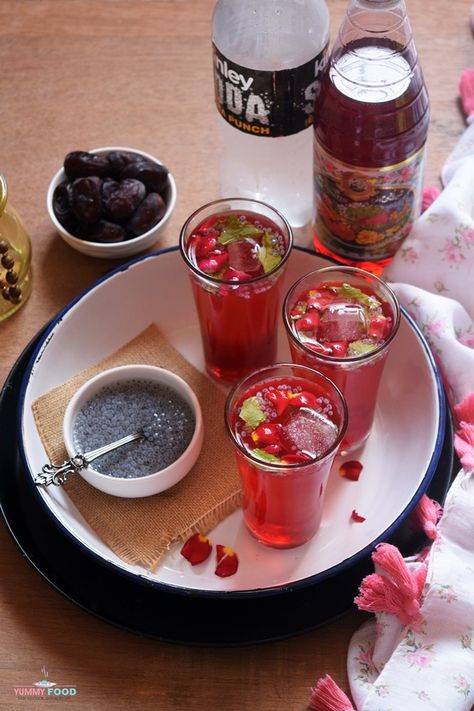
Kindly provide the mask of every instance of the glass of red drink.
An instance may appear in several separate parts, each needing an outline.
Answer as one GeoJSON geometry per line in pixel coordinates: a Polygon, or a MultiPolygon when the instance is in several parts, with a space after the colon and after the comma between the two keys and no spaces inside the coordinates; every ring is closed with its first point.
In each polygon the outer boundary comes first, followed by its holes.
{"type": "Polygon", "coordinates": [[[202,207],[191,215],[183,226],[180,236],[180,250],[189,270],[201,331],[206,367],[210,374],[220,380],[233,382],[252,370],[275,362],[277,343],[277,325],[283,274],[293,241],[291,228],[285,218],[273,208],[259,201],[239,198],[230,198],[212,202],[202,207]]]}
{"type": "Polygon", "coordinates": [[[347,408],[341,392],[330,379],[310,368],[299,365],[281,363],[255,371],[237,383],[228,395],[225,408],[225,420],[228,433],[234,445],[243,493],[243,516],[249,530],[261,543],[280,548],[290,548],[303,544],[314,536],[320,526],[323,500],[329,473],[347,424],[347,408]]]}
{"type": "Polygon", "coordinates": [[[286,296],[283,308],[283,316],[293,361],[320,370],[338,385],[346,400],[349,414],[348,426],[340,449],[347,452],[358,449],[369,436],[374,417],[378,388],[390,346],[398,330],[400,319],[400,308],[395,294],[382,280],[372,274],[354,267],[328,267],[307,274],[293,285],[286,296]]]}

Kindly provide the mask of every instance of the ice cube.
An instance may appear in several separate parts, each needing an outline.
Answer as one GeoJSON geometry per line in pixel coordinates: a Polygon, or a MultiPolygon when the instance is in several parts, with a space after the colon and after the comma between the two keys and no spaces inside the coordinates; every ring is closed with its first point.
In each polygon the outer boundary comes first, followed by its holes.
{"type": "Polygon", "coordinates": [[[253,275],[262,270],[262,266],[258,256],[260,248],[259,244],[253,239],[249,237],[244,239],[229,243],[227,247],[229,260],[229,266],[238,271],[253,275]]]}
{"type": "Polygon", "coordinates": [[[321,317],[318,332],[319,339],[323,341],[345,341],[349,343],[355,341],[362,339],[367,335],[367,321],[365,309],[362,304],[351,304],[334,302],[326,308],[321,317]]]}
{"type": "Polygon", "coordinates": [[[325,452],[333,445],[337,438],[338,434],[338,428],[336,424],[331,421],[322,413],[309,408],[300,408],[291,414],[282,429],[282,435],[285,442],[294,452],[302,452],[307,453],[313,456],[319,456],[325,452]]]}

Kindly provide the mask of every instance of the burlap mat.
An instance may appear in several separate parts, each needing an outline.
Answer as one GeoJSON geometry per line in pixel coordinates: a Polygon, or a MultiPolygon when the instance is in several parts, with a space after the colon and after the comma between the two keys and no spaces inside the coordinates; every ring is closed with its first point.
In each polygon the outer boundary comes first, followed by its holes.
{"type": "Polygon", "coordinates": [[[39,433],[50,461],[61,462],[68,458],[62,439],[62,424],[64,412],[70,398],[80,385],[97,373],[114,366],[137,363],[162,366],[181,376],[193,389],[201,405],[205,431],[204,444],[198,461],[186,477],[171,489],[151,497],[136,499],[125,499],[108,495],[93,488],[79,476],[73,476],[63,486],[81,514],[98,536],[125,562],[153,570],[164,553],[173,542],[186,540],[195,531],[207,532],[240,505],[240,487],[234,456],[224,426],[224,409],[225,395],[204,375],[198,371],[171,346],[155,326],[151,326],[115,353],[96,365],[79,373],[68,381],[40,397],[33,405],[33,412],[39,433]]]}

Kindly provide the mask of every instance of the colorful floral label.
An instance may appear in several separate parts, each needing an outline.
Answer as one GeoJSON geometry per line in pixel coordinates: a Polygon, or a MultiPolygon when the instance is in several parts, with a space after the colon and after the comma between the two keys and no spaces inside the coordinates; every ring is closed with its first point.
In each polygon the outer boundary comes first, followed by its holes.
{"type": "Polygon", "coordinates": [[[334,253],[356,261],[385,259],[392,256],[409,233],[414,221],[420,213],[422,190],[424,155],[424,147],[399,164],[382,168],[368,168],[351,166],[331,157],[316,141],[315,148],[315,203],[316,211],[315,232],[320,242],[334,253]]]}

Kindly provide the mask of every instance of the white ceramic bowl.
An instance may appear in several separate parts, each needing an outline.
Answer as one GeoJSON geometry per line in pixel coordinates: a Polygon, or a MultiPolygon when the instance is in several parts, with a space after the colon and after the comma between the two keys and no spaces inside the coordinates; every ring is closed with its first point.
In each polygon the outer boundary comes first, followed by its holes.
{"type": "MultiPolygon", "coordinates": [[[[50,183],[47,194],[47,208],[51,221],[65,242],[78,251],[89,256],[104,258],[124,258],[140,253],[154,244],[166,225],[174,209],[176,201],[176,186],[175,181],[171,173],[168,174],[168,182],[164,197],[166,205],[165,213],[159,222],[148,231],[136,237],[123,242],[111,243],[102,243],[89,241],[81,239],[68,232],[55,215],[52,204],[54,192],[57,186],[67,179],[63,167],[55,175],[50,183]]],[[[118,146],[109,146],[92,150],[88,152],[101,155],[113,151],[123,151],[137,154],[161,166],[162,162],[152,155],[133,148],[118,146]]]]}
{"type": "Polygon", "coordinates": [[[81,475],[89,484],[106,493],[116,496],[130,498],[144,497],[164,491],[183,479],[195,463],[199,455],[203,441],[203,424],[201,410],[198,400],[190,386],[181,378],[168,370],[153,366],[136,364],[116,367],[102,372],[89,380],[78,389],[67,405],[63,422],[63,434],[65,446],[70,457],[76,454],[73,438],[74,424],[78,413],[93,396],[102,388],[121,382],[135,380],[159,383],[169,387],[179,394],[191,406],[195,419],[195,429],[188,447],[173,463],[160,471],[136,478],[122,478],[106,475],[93,469],[93,465],[81,471],[81,475]]]}

